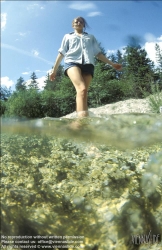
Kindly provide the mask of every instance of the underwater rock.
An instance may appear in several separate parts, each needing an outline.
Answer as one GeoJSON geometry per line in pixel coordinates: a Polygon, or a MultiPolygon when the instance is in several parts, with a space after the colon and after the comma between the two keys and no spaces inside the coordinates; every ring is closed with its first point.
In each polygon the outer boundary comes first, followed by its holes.
{"type": "Polygon", "coordinates": [[[72,140],[59,139],[53,136],[49,138],[45,136],[29,136],[17,135],[12,136],[6,134],[2,136],[2,168],[3,174],[1,179],[2,191],[2,220],[1,235],[34,235],[49,236],[58,235],[62,236],[79,235],[84,236],[82,249],[99,250],[111,250],[115,249],[119,250],[144,249],[145,245],[136,245],[132,243],[132,235],[142,235],[147,234],[150,230],[155,234],[160,234],[162,226],[162,208],[161,204],[162,192],[162,144],[157,144],[132,150],[120,150],[110,146],[88,143],[79,143],[72,140]]]}

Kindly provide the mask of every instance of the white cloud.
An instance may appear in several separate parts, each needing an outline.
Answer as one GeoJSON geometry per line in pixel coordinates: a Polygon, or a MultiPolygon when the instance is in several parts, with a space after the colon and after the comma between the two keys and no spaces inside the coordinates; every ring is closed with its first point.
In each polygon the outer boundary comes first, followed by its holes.
{"type": "Polygon", "coordinates": [[[45,76],[41,76],[43,77],[37,79],[39,89],[42,90],[43,90],[43,89],[45,85],[44,80],[45,82],[46,77],[45,76]]]}
{"type": "Polygon", "coordinates": [[[14,82],[13,81],[8,78],[10,77],[5,76],[7,77],[2,77],[1,80],[1,84],[2,86],[6,86],[8,88],[13,86],[14,84],[14,82]]]}
{"type": "Polygon", "coordinates": [[[30,71],[26,72],[22,72],[23,75],[28,75],[32,72],[30,71]]]}
{"type": "Polygon", "coordinates": [[[145,49],[148,55],[148,57],[155,63],[156,67],[158,63],[157,62],[156,55],[155,44],[157,43],[160,47],[161,51],[162,49],[162,42],[146,42],[144,46],[145,49]]]}
{"type": "Polygon", "coordinates": [[[36,58],[39,54],[40,53],[36,50],[32,50],[32,53],[36,58]]]}
{"type": "Polygon", "coordinates": [[[53,70],[52,68],[48,70],[47,73],[47,74],[51,74],[53,70]]]}
{"type": "Polygon", "coordinates": [[[116,54],[117,50],[107,50],[107,54],[106,52],[107,56],[113,55],[111,54],[116,54]]]}
{"type": "Polygon", "coordinates": [[[7,13],[1,13],[1,30],[4,31],[6,26],[7,20],[7,13]]]}
{"type": "MultiPolygon", "coordinates": [[[[45,82],[46,77],[44,76],[41,77],[37,79],[36,80],[38,84],[38,88],[39,90],[43,90],[45,85],[44,80],[45,82]]],[[[27,88],[31,82],[31,79],[30,79],[26,81],[25,81],[27,88]]]]}
{"type": "Polygon", "coordinates": [[[75,2],[69,5],[69,8],[82,11],[90,11],[87,14],[88,18],[89,17],[101,16],[103,14],[99,11],[98,10],[97,5],[91,2],[88,2],[84,1],[84,2],[82,1],[78,1],[80,2],[75,2]]]}
{"type": "Polygon", "coordinates": [[[90,2],[89,3],[87,2],[88,3],[84,2],[80,1],[81,2],[76,2],[69,5],[69,8],[77,10],[85,11],[91,9],[96,9],[96,5],[94,3],[90,2]]]}
{"type": "Polygon", "coordinates": [[[146,33],[144,36],[145,40],[148,42],[153,42],[157,39],[156,38],[152,33],[146,33]]]}
{"type": "Polygon", "coordinates": [[[25,80],[25,84],[27,88],[28,88],[28,87],[30,84],[32,80],[30,79],[26,81],[25,80]]]}
{"type": "MultiPolygon", "coordinates": [[[[155,44],[158,44],[159,45],[161,50],[162,50],[162,34],[160,37],[152,39],[150,39],[151,35],[150,37],[145,36],[145,40],[147,37],[148,41],[147,40],[143,47],[146,51],[148,55],[148,56],[155,64],[156,67],[158,64],[156,59],[156,55],[155,44]]],[[[151,37],[153,38],[153,36],[151,37]]]]}
{"type": "Polygon", "coordinates": [[[162,41],[162,35],[158,38],[157,39],[158,41],[162,41]]]}
{"type": "Polygon", "coordinates": [[[91,17],[98,16],[102,15],[102,13],[98,11],[94,12],[87,13],[89,14],[87,16],[91,17]]]}

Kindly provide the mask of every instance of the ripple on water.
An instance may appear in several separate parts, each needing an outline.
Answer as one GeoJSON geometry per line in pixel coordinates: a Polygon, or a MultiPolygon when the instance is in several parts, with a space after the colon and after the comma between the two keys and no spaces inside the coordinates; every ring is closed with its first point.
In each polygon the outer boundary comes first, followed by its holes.
{"type": "Polygon", "coordinates": [[[12,133],[17,134],[37,134],[51,136],[56,136],[62,138],[68,138],[88,142],[95,142],[108,145],[114,146],[122,149],[133,148],[144,146],[148,146],[152,144],[162,142],[162,116],[154,114],[119,114],[115,115],[105,115],[101,117],[93,117],[81,119],[53,118],[47,117],[43,119],[27,120],[22,121],[17,119],[2,119],[2,132],[12,133]]]}

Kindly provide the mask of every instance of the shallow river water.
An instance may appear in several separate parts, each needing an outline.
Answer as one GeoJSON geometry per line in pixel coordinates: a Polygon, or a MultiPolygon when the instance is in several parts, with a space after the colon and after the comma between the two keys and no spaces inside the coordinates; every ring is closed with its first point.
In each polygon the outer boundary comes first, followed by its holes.
{"type": "Polygon", "coordinates": [[[162,243],[162,199],[162,115],[150,114],[137,114],[108,115],[101,117],[91,117],[80,120],[63,118],[57,119],[47,117],[43,119],[30,120],[2,119],[1,138],[2,176],[1,180],[2,200],[2,217],[1,240],[2,248],[19,249],[75,249],[97,250],[128,249],[162,249],[162,243]]]}
{"type": "Polygon", "coordinates": [[[76,119],[54,118],[47,117],[43,119],[30,120],[22,121],[14,119],[7,119],[2,121],[2,132],[12,133],[19,134],[34,134],[52,136],[56,136],[61,138],[65,138],[77,140],[87,142],[97,142],[103,144],[115,146],[120,148],[125,149],[133,148],[141,146],[148,146],[155,143],[162,142],[162,115],[148,114],[122,114],[120,115],[108,115],[105,117],[98,117],[88,118],[77,121],[76,119]],[[75,123],[78,123],[78,129],[75,129],[70,125],[75,123]]]}

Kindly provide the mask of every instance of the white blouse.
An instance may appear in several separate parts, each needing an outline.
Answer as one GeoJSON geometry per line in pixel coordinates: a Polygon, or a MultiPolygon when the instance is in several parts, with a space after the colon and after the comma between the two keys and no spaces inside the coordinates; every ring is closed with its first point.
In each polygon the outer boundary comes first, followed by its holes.
{"type": "Polygon", "coordinates": [[[65,63],[76,62],[74,63],[85,64],[93,64],[94,66],[94,57],[101,53],[101,49],[96,39],[93,35],[85,33],[85,32],[80,36],[78,35],[74,32],[73,32],[69,34],[66,34],[63,38],[60,49],[58,50],[64,57],[65,55],[64,61],[65,63]]]}

